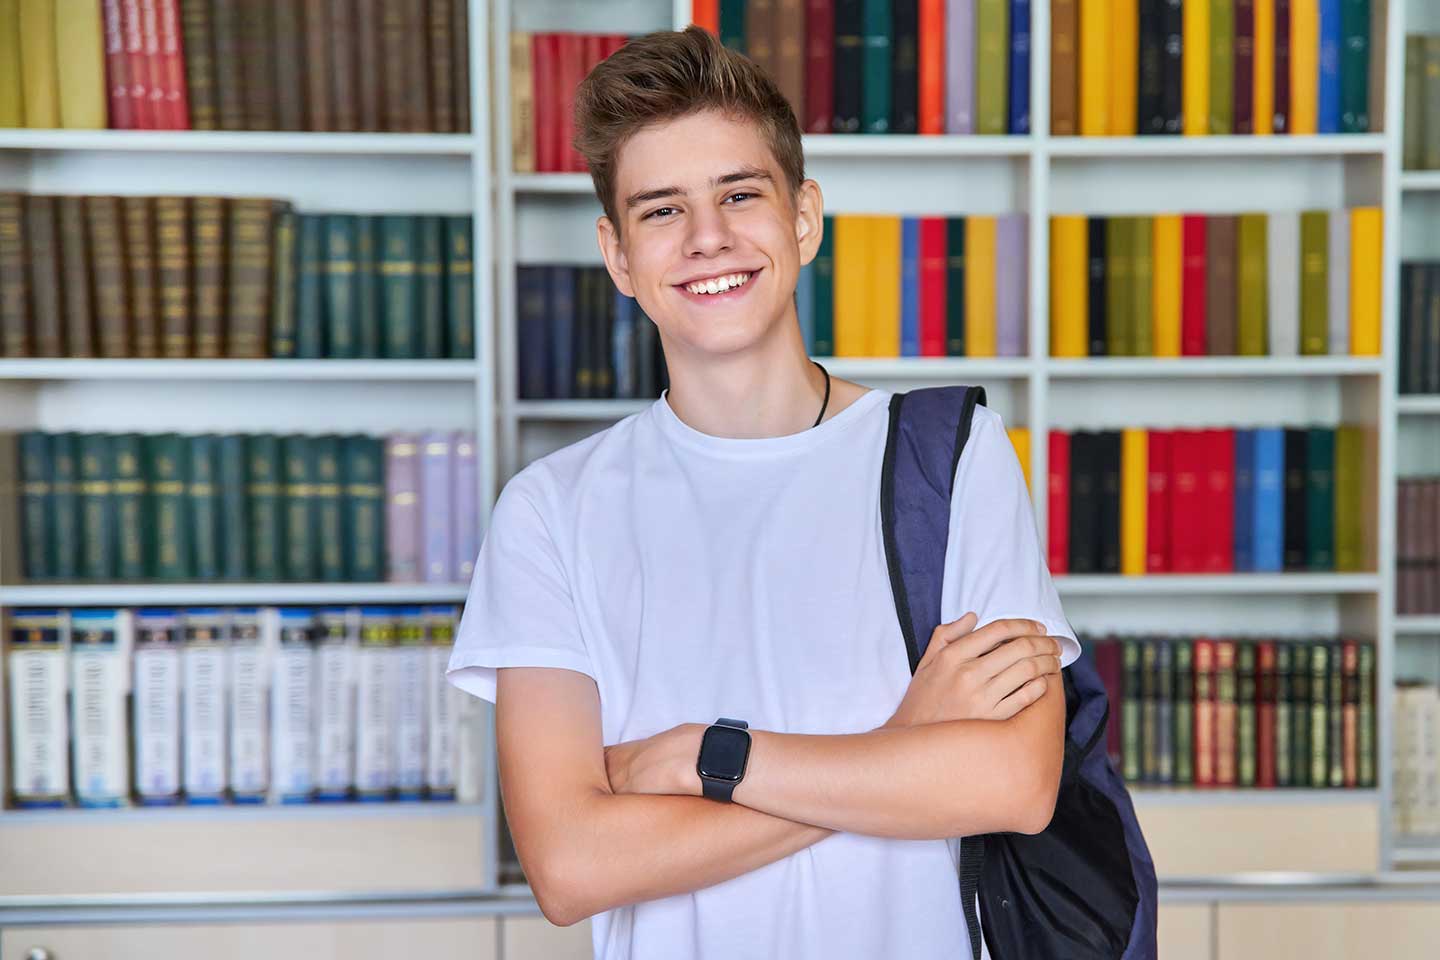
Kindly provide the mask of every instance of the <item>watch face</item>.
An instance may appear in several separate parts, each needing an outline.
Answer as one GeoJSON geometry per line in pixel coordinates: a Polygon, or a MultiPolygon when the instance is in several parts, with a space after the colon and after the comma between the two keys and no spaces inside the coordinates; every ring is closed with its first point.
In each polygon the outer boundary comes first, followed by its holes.
{"type": "Polygon", "coordinates": [[[701,776],[717,779],[737,781],[742,777],[750,746],[750,736],[747,731],[723,726],[712,726],[707,728],[702,740],[698,769],[701,776]]]}

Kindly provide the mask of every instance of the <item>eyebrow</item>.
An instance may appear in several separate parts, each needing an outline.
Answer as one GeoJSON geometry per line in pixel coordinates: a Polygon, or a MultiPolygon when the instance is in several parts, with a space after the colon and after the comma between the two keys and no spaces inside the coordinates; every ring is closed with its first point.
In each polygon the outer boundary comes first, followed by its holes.
{"type": "MultiPolygon", "coordinates": [[[[711,179],[711,188],[747,180],[763,180],[773,184],[774,179],[768,171],[755,167],[745,167],[733,172],[711,179]]],[[[636,193],[627,198],[625,205],[627,209],[655,200],[681,195],[685,192],[678,186],[669,186],[636,193]]]]}

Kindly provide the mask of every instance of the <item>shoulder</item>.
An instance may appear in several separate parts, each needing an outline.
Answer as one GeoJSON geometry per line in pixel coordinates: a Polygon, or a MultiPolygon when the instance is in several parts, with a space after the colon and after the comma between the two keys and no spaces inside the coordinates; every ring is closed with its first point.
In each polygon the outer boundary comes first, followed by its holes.
{"type": "Polygon", "coordinates": [[[628,473],[634,461],[636,431],[653,413],[647,408],[619,421],[611,426],[533,460],[510,478],[503,488],[495,506],[495,514],[510,513],[528,508],[543,518],[548,519],[604,478],[613,474],[616,466],[628,473]]]}

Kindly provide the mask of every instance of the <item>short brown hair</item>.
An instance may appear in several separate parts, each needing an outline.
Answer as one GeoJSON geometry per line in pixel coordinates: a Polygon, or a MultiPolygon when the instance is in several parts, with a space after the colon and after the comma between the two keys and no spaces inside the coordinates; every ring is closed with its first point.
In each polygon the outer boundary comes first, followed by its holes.
{"type": "Polygon", "coordinates": [[[800,126],[785,96],[759,66],[738,52],[723,46],[713,34],[693,24],[680,31],[659,31],[633,39],[593,69],[577,89],[574,119],[574,146],[587,162],[597,196],[618,233],[621,226],[615,194],[616,164],[621,147],[643,127],[712,109],[757,123],[794,195],[805,177],[800,126]]]}

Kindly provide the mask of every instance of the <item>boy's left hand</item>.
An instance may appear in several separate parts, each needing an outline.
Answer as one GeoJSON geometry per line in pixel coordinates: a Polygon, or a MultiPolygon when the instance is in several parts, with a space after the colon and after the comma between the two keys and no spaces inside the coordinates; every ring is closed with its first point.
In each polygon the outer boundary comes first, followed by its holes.
{"type": "Polygon", "coordinates": [[[685,723],[640,740],[627,741],[604,748],[606,768],[612,792],[616,794],[638,794],[703,796],[702,784],[695,769],[705,724],[685,723]]]}

